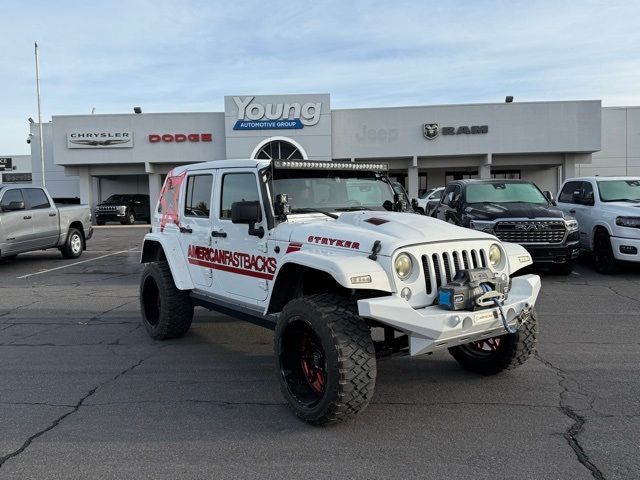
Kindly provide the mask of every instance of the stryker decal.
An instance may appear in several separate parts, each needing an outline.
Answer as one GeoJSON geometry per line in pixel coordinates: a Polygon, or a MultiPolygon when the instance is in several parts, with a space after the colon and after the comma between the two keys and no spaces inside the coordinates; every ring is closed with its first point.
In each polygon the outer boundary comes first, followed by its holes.
{"type": "Polygon", "coordinates": [[[252,255],[247,253],[230,251],[201,246],[189,245],[188,250],[188,260],[191,264],[238,274],[250,276],[269,280],[273,279],[274,274],[277,266],[277,260],[272,257],[267,257],[260,255],[252,255]]]}
{"type": "Polygon", "coordinates": [[[349,240],[345,240],[325,237],[315,236],[308,236],[308,243],[313,243],[331,246],[353,249],[360,249],[360,245],[359,242],[354,242],[349,240]]]}

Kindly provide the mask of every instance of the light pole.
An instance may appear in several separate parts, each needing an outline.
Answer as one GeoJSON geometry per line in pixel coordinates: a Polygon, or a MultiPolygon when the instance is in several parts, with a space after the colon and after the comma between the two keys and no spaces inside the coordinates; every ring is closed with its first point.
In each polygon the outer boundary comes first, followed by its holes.
{"type": "Polygon", "coordinates": [[[42,176],[42,185],[46,187],[45,172],[44,145],[43,131],[41,109],[40,85],[39,68],[39,63],[38,46],[36,41],[35,44],[35,57],[36,77],[37,97],[38,119],[39,129],[39,133],[40,141],[39,139],[40,149],[41,162],[42,176]]]}

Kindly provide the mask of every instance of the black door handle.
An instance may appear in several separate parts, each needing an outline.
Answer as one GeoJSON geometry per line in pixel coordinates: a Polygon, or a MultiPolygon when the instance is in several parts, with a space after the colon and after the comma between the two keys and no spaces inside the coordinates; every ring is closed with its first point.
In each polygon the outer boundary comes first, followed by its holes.
{"type": "Polygon", "coordinates": [[[191,233],[194,231],[189,227],[180,227],[180,229],[179,229],[181,233],[191,233]]]}
{"type": "Polygon", "coordinates": [[[51,217],[55,217],[56,215],[56,213],[54,212],[50,212],[49,215],[51,217]]]}
{"type": "Polygon", "coordinates": [[[227,237],[227,233],[223,231],[212,231],[211,234],[212,237],[220,237],[225,238],[227,237]]]}
{"type": "Polygon", "coordinates": [[[24,220],[28,220],[32,218],[31,216],[23,216],[23,218],[24,220]]]}
{"type": "Polygon", "coordinates": [[[575,214],[576,212],[576,210],[575,209],[571,209],[570,212],[570,213],[575,214]]]}

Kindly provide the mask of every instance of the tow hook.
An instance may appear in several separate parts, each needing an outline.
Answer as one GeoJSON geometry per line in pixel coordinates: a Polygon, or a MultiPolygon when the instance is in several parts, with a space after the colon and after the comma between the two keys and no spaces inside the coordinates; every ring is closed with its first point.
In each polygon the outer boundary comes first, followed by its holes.
{"type": "Polygon", "coordinates": [[[524,308],[520,315],[516,319],[516,325],[513,327],[509,326],[501,303],[496,297],[492,300],[497,307],[499,311],[504,329],[511,334],[515,334],[518,330],[525,320],[524,319],[528,317],[531,310],[531,306],[527,303],[524,308]]]}

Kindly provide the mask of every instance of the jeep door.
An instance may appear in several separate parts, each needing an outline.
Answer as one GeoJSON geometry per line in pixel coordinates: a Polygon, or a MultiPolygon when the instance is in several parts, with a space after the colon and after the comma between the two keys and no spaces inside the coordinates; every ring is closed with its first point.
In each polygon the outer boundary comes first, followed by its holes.
{"type": "Polygon", "coordinates": [[[209,255],[212,246],[211,227],[211,209],[213,194],[213,188],[215,179],[213,171],[191,171],[184,180],[181,196],[180,206],[181,210],[179,231],[180,245],[188,262],[188,266],[192,280],[197,287],[209,289],[212,285],[214,280],[214,274],[209,255]]]}
{"type": "Polygon", "coordinates": [[[23,252],[31,249],[30,241],[33,231],[33,225],[32,220],[24,208],[24,198],[20,189],[10,189],[3,192],[2,198],[0,198],[0,230],[0,249],[3,255],[23,252]],[[23,208],[11,211],[5,210],[12,202],[22,202],[23,208]]]}
{"type": "Polygon", "coordinates": [[[269,281],[273,279],[275,268],[275,259],[268,258],[266,242],[266,224],[264,207],[261,198],[256,170],[228,169],[219,172],[221,188],[218,189],[219,196],[212,229],[215,240],[217,255],[216,277],[227,294],[234,297],[243,297],[248,300],[263,301],[267,298],[269,281]],[[264,238],[249,233],[250,226],[244,223],[232,224],[232,204],[244,201],[258,201],[261,205],[262,218],[253,228],[264,227],[264,238]]]}

